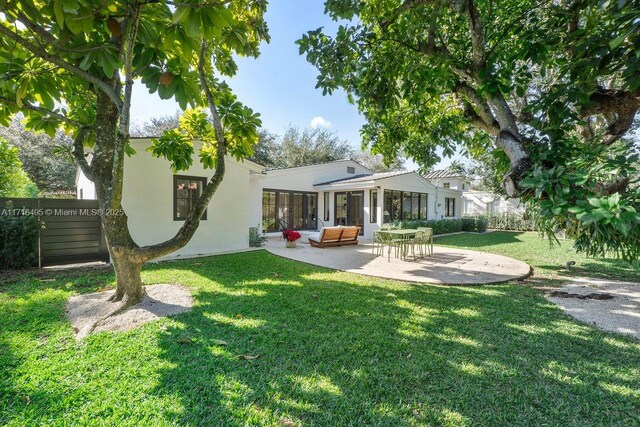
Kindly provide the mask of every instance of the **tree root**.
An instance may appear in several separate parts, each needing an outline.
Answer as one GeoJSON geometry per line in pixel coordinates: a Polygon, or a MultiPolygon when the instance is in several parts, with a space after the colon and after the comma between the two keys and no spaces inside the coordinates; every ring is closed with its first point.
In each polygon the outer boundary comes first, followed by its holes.
{"type": "Polygon", "coordinates": [[[140,298],[136,299],[129,298],[125,295],[120,296],[116,291],[108,300],[110,302],[117,303],[116,307],[105,315],[86,325],[82,329],[77,332],[76,338],[79,342],[92,333],[98,325],[107,319],[118,315],[125,311],[130,307],[139,303],[146,292],[143,286],[143,292],[140,298]]]}

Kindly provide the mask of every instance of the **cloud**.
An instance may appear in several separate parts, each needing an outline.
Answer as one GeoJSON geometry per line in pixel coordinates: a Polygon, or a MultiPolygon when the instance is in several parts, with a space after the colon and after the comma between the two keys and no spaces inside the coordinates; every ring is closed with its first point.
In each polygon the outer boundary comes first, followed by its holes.
{"type": "Polygon", "coordinates": [[[320,128],[318,127],[328,128],[332,125],[330,121],[328,121],[321,116],[317,116],[312,119],[310,124],[311,128],[320,128]]]}

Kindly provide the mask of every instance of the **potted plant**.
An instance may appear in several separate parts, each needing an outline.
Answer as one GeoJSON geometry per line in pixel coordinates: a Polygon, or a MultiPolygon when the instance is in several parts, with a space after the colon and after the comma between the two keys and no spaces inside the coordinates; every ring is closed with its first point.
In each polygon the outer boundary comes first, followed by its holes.
{"type": "Polygon", "coordinates": [[[298,232],[292,229],[287,229],[282,232],[282,237],[285,239],[287,248],[295,248],[297,240],[301,238],[301,234],[298,232]]]}

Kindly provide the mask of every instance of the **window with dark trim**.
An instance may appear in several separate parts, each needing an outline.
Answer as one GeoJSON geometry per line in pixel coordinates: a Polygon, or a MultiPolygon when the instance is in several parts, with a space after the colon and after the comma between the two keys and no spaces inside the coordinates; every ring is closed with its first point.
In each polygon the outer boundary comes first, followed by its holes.
{"type": "Polygon", "coordinates": [[[445,198],[445,217],[454,217],[455,215],[455,198],[445,198]]]}
{"type": "MultiPolygon", "coordinates": [[[[173,180],[173,211],[174,221],[180,221],[185,220],[187,216],[201,196],[207,181],[207,177],[201,177],[174,175],[173,180]]],[[[201,219],[206,221],[207,217],[207,212],[206,209],[201,219]]]]}
{"type": "Polygon", "coordinates": [[[323,208],[325,213],[324,216],[324,221],[329,221],[330,217],[330,193],[328,192],[324,192],[324,206],[323,208]]]}
{"type": "Polygon", "coordinates": [[[351,174],[355,174],[355,167],[351,166],[347,166],[347,173],[351,174]]]}
{"type": "Polygon", "coordinates": [[[378,198],[378,190],[376,189],[371,189],[370,192],[370,223],[377,223],[377,218],[378,198]]]}
{"type": "Polygon", "coordinates": [[[263,230],[266,232],[279,231],[282,227],[297,229],[317,229],[318,193],[283,190],[264,189],[262,201],[262,216],[263,230]]]}
{"type": "Polygon", "coordinates": [[[406,192],[391,190],[384,190],[383,197],[383,223],[387,223],[395,221],[417,219],[427,220],[428,193],[406,192]]]}
{"type": "Polygon", "coordinates": [[[443,184],[443,188],[445,188],[449,189],[450,187],[450,182],[446,182],[444,183],[443,184]]]}

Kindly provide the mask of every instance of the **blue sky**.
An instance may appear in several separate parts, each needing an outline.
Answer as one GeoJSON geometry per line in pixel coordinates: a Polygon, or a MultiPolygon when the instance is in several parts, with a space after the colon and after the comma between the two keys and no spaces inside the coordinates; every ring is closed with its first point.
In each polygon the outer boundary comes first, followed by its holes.
{"type": "MultiPolygon", "coordinates": [[[[289,124],[303,127],[324,125],[343,139],[347,139],[354,147],[360,147],[359,129],[364,123],[363,117],[359,115],[356,106],[349,104],[343,92],[337,92],[330,96],[323,96],[321,90],[315,89],[317,70],[298,54],[298,46],[294,43],[304,32],[322,27],[331,32],[339,26],[324,14],[324,0],[273,0],[269,3],[266,19],[270,29],[271,43],[262,45],[259,59],[243,58],[238,59],[239,70],[236,76],[228,81],[241,102],[260,113],[265,129],[281,135],[289,124]]],[[[156,94],[150,96],[144,86],[135,84],[132,117],[134,123],[140,124],[152,117],[171,114],[180,108],[173,101],[161,101],[156,94]]],[[[410,161],[406,166],[413,170],[414,164],[410,161]]],[[[442,165],[450,163],[446,159],[442,165]]]]}

